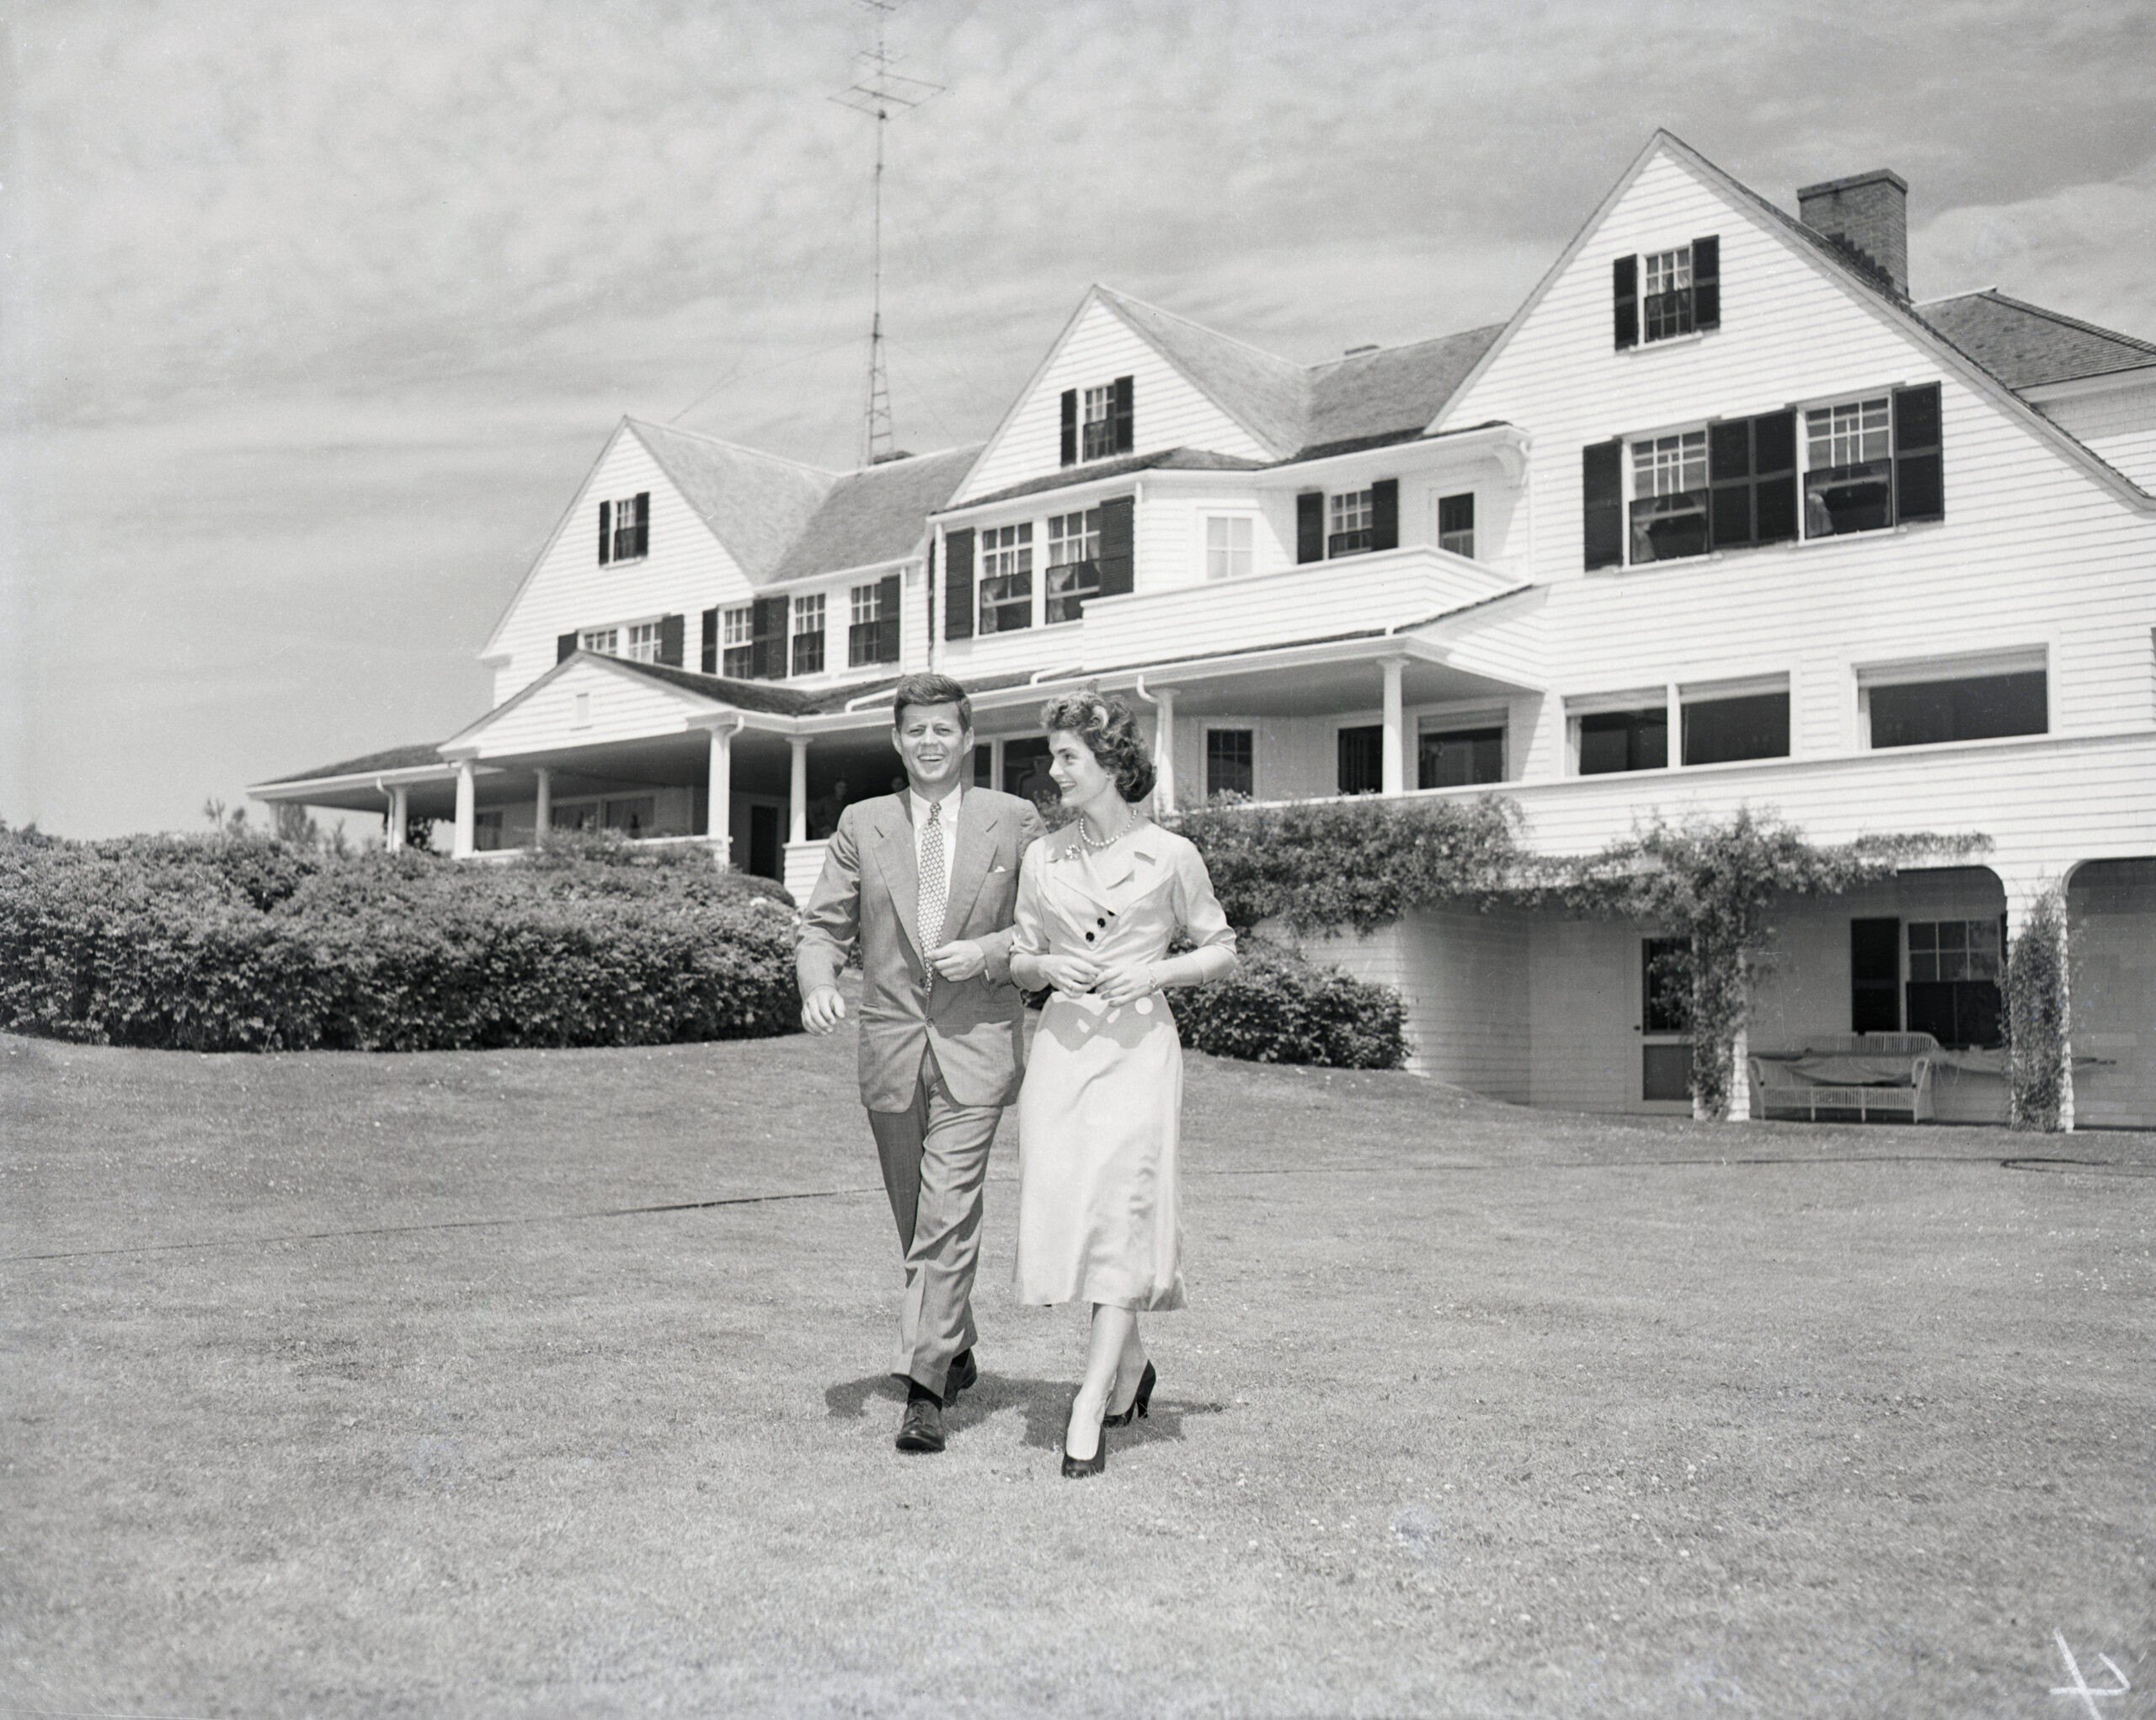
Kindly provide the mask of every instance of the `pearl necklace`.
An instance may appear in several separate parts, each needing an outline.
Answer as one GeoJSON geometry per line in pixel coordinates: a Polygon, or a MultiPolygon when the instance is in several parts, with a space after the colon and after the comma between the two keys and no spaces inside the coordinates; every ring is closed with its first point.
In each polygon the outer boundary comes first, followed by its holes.
{"type": "Polygon", "coordinates": [[[1108,848],[1132,832],[1137,827],[1138,819],[1134,814],[1128,816],[1123,826],[1113,835],[1097,840],[1088,833],[1082,815],[1079,821],[1079,831],[1081,842],[1088,850],[1097,852],[1108,848]]]}

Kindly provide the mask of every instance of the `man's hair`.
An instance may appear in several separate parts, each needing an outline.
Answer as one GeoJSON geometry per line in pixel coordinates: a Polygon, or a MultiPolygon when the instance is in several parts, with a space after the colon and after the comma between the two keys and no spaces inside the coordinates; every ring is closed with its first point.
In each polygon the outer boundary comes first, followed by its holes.
{"type": "Polygon", "coordinates": [[[958,706],[962,728],[970,730],[974,724],[970,696],[958,681],[941,674],[922,673],[905,676],[899,681],[894,692],[893,727],[902,725],[908,706],[953,704],[958,706]]]}

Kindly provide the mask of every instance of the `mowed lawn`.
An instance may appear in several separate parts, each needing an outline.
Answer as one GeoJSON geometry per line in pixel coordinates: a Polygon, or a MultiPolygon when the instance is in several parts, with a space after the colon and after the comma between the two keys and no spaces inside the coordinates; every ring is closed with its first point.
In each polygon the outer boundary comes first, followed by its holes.
{"type": "Polygon", "coordinates": [[[985,1375],[937,1459],[896,1454],[888,1365],[899,1268],[845,1035],[648,1050],[214,1058],[0,1041],[0,1711],[85,1715],[892,1714],[2152,1715],[2156,1701],[2156,1136],[1615,1120],[1508,1108],[1402,1075],[1342,1075],[1191,1059],[1187,1100],[1187,1311],[1149,1322],[1162,1380],[1151,1422],[1112,1440],[1105,1477],[1067,1484],[1055,1456],[1081,1338],[1071,1310],[1022,1310],[1010,1295],[1016,1156],[1007,1125],[990,1183],[979,1304],[985,1375]],[[2124,1696],[2067,1697],[2062,1636],[2092,1687],[2124,1696]]]}

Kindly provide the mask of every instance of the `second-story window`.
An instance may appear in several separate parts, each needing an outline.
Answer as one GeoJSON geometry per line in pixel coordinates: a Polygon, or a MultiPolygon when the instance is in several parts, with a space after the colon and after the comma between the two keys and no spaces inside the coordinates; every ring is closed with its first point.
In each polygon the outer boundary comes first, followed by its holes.
{"type": "Polygon", "coordinates": [[[1063,390],[1060,398],[1060,464],[1065,467],[1133,451],[1134,445],[1134,377],[1124,375],[1102,385],[1063,390]]]}
{"type": "Polygon", "coordinates": [[[1329,498],[1329,526],[1326,548],[1328,558],[1363,552],[1372,548],[1374,516],[1372,491],[1366,489],[1334,494],[1329,498]]]}
{"type": "Polygon", "coordinates": [[[1642,333],[1648,342],[1690,333],[1694,329],[1692,248],[1689,245],[1662,252],[1648,254],[1643,257],[1642,333]]]}
{"type": "Polygon", "coordinates": [[[1048,523],[1048,566],[1045,580],[1045,624],[1051,625],[1081,619],[1086,599],[1100,592],[1100,510],[1096,509],[1049,517],[1048,523]]]}
{"type": "Polygon", "coordinates": [[[984,635],[1024,629],[1033,624],[1033,525],[1029,521],[1015,525],[984,529],[980,533],[979,633],[984,635]]]}
{"type": "Polygon", "coordinates": [[[1439,548],[1445,551],[1472,560],[1476,552],[1475,521],[1475,497],[1472,492],[1440,498],[1438,504],[1438,527],[1439,548]]]}
{"type": "Polygon", "coordinates": [[[600,503],[599,539],[599,560],[600,564],[643,558],[648,554],[649,535],[649,492],[640,492],[632,497],[600,503]]]}
{"type": "Polygon", "coordinates": [[[1246,515],[1214,515],[1207,519],[1207,576],[1209,580],[1239,579],[1251,574],[1254,566],[1253,521],[1246,515]]]}
{"type": "Polygon", "coordinates": [[[1113,384],[1086,388],[1083,398],[1084,413],[1081,426],[1081,459],[1088,461],[1106,457],[1115,452],[1115,391],[1113,384]]]}
{"type": "Polygon", "coordinates": [[[1891,397],[1885,395],[1809,409],[1805,414],[1804,522],[1806,538],[1885,528],[1894,523],[1891,397]]]}
{"type": "Polygon", "coordinates": [[[792,600],[792,672],[795,676],[820,672],[825,666],[825,597],[821,594],[798,596],[792,600]]]}
{"type": "Polygon", "coordinates": [[[1630,525],[1630,560],[1635,565],[1705,553],[1708,547],[1707,514],[1708,492],[1706,432],[1702,430],[1643,439],[1632,444],[1632,498],[1630,525]]]}
{"type": "Polygon", "coordinates": [[[725,609],[722,615],[722,644],[721,674],[727,678],[750,679],[753,673],[754,606],[744,606],[725,609]]]}
{"type": "Polygon", "coordinates": [[[631,625],[627,629],[627,656],[631,660],[647,663],[659,663],[661,659],[661,623],[654,622],[631,625]]]}
{"type": "Polygon", "coordinates": [[[612,628],[586,629],[579,637],[581,649],[602,654],[618,654],[619,630],[612,628]]]}

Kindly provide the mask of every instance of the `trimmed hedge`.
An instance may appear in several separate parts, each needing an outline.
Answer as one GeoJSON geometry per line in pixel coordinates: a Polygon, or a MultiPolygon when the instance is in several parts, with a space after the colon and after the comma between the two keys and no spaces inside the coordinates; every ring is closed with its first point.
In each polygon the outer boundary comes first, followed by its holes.
{"type": "Polygon", "coordinates": [[[1311,963],[1292,951],[1246,933],[1240,941],[1241,962],[1228,977],[1209,986],[1166,993],[1185,1044],[1218,1055],[1263,1062],[1370,1069],[1399,1068],[1406,1061],[1405,1005],[1396,991],[1355,979],[1337,969],[1311,963]]]}
{"type": "Polygon", "coordinates": [[[411,1050],[654,1044],[797,1031],[790,897],[766,883],[718,872],[702,853],[633,855],[624,844],[554,844],[529,863],[457,866],[426,855],[333,857],[280,843],[229,836],[76,843],[0,830],[0,1028],[90,1042],[210,1051],[307,1049],[411,1050]]]}

